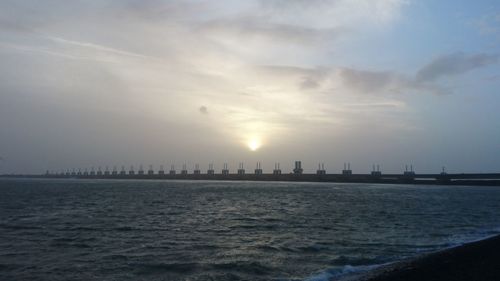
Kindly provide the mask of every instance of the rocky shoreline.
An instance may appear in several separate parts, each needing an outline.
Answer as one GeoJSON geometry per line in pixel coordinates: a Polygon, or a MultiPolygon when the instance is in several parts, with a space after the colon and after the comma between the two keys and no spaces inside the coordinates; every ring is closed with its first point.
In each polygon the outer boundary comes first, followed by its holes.
{"type": "Polygon", "coordinates": [[[347,276],[341,279],[343,281],[496,281],[500,280],[500,234],[480,241],[469,243],[459,246],[441,251],[423,255],[416,258],[402,261],[383,266],[369,272],[354,276],[347,276]]]}

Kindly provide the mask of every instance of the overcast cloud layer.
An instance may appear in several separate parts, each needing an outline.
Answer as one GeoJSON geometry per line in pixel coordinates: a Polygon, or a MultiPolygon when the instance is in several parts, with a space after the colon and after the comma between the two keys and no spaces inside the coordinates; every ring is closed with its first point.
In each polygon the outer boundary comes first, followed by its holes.
{"type": "Polygon", "coordinates": [[[391,172],[398,172],[409,162],[422,171],[439,171],[443,164],[453,171],[500,171],[500,154],[499,37],[490,35],[499,29],[500,21],[493,21],[492,11],[500,12],[500,6],[492,0],[474,4],[454,1],[362,0],[257,0],[87,1],[12,1],[0,1],[0,172],[40,172],[63,169],[131,165],[176,165],[200,163],[204,170],[210,161],[219,169],[225,161],[234,169],[239,161],[250,169],[260,160],[268,171],[279,161],[288,170],[294,160],[303,160],[309,172],[323,161],[330,172],[338,172],[344,162],[351,162],[355,171],[367,172],[375,162],[391,172]],[[262,146],[256,151],[249,151],[249,142],[262,146]]]}

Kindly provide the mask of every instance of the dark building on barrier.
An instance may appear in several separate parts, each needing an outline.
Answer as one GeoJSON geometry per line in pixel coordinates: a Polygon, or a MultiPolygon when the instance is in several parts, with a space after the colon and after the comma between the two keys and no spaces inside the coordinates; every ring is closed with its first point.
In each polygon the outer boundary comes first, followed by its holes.
{"type": "Polygon", "coordinates": [[[160,165],[160,168],[158,172],[158,175],[164,175],[165,173],[163,165],[160,165]]]}
{"type": "Polygon", "coordinates": [[[215,173],[214,167],[213,163],[210,163],[209,165],[209,169],[207,171],[207,175],[214,175],[215,173]]]}
{"type": "Polygon", "coordinates": [[[131,175],[135,175],[134,167],[132,166],[131,166],[128,174],[131,175]]]}
{"type": "Polygon", "coordinates": [[[350,176],[352,175],[352,171],[350,165],[350,163],[344,163],[344,169],[342,171],[342,175],[345,176],[350,176]]]}
{"type": "Polygon", "coordinates": [[[104,175],[106,176],[110,176],[111,174],[109,170],[108,166],[105,167],[104,175]]]}
{"type": "Polygon", "coordinates": [[[280,168],[280,163],[275,163],[275,166],[273,171],[273,175],[281,175],[282,173],[282,172],[280,168]]]}
{"type": "Polygon", "coordinates": [[[103,173],[100,166],[98,167],[97,176],[102,176],[103,174],[103,173]]]}
{"type": "Polygon", "coordinates": [[[121,174],[121,176],[125,176],[126,174],[125,166],[121,166],[120,176],[121,174]]]}
{"type": "Polygon", "coordinates": [[[374,177],[381,177],[382,175],[382,173],[381,173],[379,165],[376,165],[376,168],[375,165],[373,165],[373,168],[371,172],[371,176],[374,177]]]}
{"type": "Polygon", "coordinates": [[[415,173],[413,169],[413,165],[410,165],[410,169],[408,169],[408,165],[405,165],[405,170],[403,174],[403,178],[407,181],[413,181],[415,178],[415,173]]]}
{"type": "Polygon", "coordinates": [[[111,173],[112,176],[117,176],[118,174],[117,167],[115,166],[113,166],[113,169],[111,173]]]}
{"type": "Polygon", "coordinates": [[[170,175],[175,175],[176,173],[175,166],[173,165],[171,165],[171,168],[169,172],[170,175]]]}
{"type": "Polygon", "coordinates": [[[261,164],[259,161],[256,165],[255,174],[258,175],[262,175],[263,173],[262,166],[261,168],[261,164]]]}
{"type": "Polygon", "coordinates": [[[447,174],[445,167],[443,165],[442,170],[443,171],[439,174],[442,176],[446,176],[447,174]]]}
{"type": "Polygon", "coordinates": [[[301,161],[295,161],[295,168],[293,169],[293,173],[296,174],[302,174],[303,172],[303,170],[301,166],[301,161]]]}
{"type": "Polygon", "coordinates": [[[195,168],[194,169],[193,174],[198,175],[202,174],[201,173],[201,171],[199,167],[199,164],[195,164],[195,168]]]}
{"type": "Polygon", "coordinates": [[[187,169],[187,165],[185,164],[183,164],[181,172],[181,175],[187,175],[188,173],[187,169]]]}
{"type": "Polygon", "coordinates": [[[240,175],[244,175],[245,173],[244,166],[243,168],[243,163],[239,163],[239,167],[237,171],[237,174],[240,175]]]}
{"type": "Polygon", "coordinates": [[[141,164],[138,171],[138,175],[144,175],[144,172],[143,167],[141,164]]]}
{"type": "Polygon", "coordinates": [[[223,164],[222,175],[226,176],[230,174],[229,173],[228,164],[226,163],[223,164]]]}
{"type": "Polygon", "coordinates": [[[324,168],[324,163],[319,163],[318,165],[318,169],[316,173],[318,175],[326,175],[326,170],[324,168]]]}
{"type": "Polygon", "coordinates": [[[154,175],[153,165],[149,165],[148,174],[149,175],[154,175]]]}
{"type": "Polygon", "coordinates": [[[449,177],[447,172],[446,171],[444,165],[442,168],[442,171],[437,179],[440,183],[450,183],[451,181],[451,179],[449,177]]]}

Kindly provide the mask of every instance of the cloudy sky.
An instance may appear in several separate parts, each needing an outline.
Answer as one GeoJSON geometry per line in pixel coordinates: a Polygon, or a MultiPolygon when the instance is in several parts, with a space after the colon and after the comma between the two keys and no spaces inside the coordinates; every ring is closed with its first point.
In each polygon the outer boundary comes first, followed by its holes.
{"type": "Polygon", "coordinates": [[[0,173],[40,173],[48,169],[135,166],[186,164],[191,167],[198,162],[204,170],[213,161],[218,171],[226,161],[233,171],[241,161],[251,170],[259,160],[268,171],[279,161],[284,169],[290,169],[293,160],[302,160],[307,171],[313,171],[321,161],[329,172],[339,172],[345,162],[351,162],[354,172],[369,172],[373,163],[379,163],[384,172],[401,172],[406,164],[413,164],[417,172],[439,172],[444,165],[451,172],[500,172],[500,2],[496,0],[225,0],[73,0],[2,0],[0,4],[0,173]]]}

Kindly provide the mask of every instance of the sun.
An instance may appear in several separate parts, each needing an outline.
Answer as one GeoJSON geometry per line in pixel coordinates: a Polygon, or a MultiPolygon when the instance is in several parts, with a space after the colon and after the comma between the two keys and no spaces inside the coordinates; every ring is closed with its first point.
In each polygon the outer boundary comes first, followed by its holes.
{"type": "Polygon", "coordinates": [[[261,146],[262,145],[260,140],[256,138],[251,138],[247,143],[248,148],[252,151],[254,151],[258,150],[261,146]]]}

